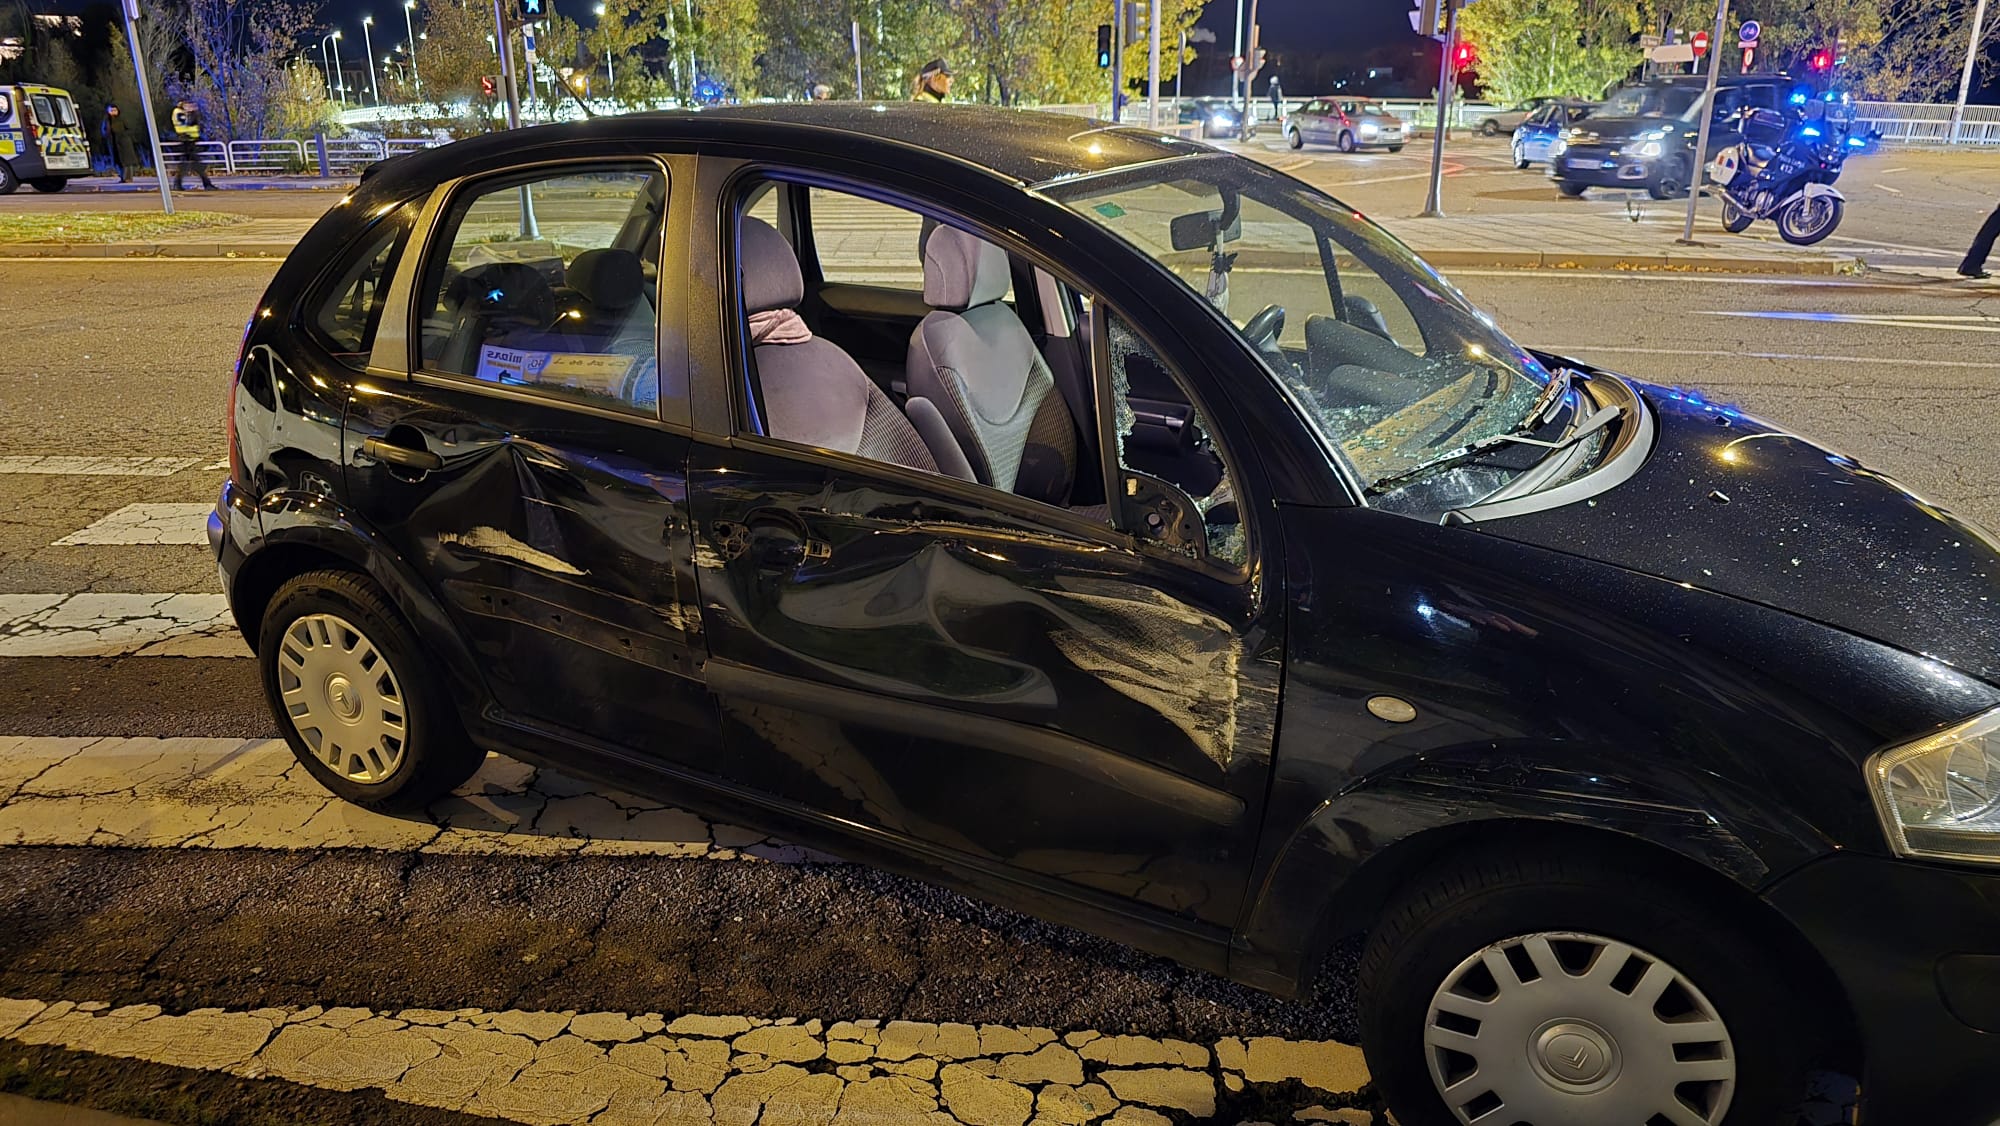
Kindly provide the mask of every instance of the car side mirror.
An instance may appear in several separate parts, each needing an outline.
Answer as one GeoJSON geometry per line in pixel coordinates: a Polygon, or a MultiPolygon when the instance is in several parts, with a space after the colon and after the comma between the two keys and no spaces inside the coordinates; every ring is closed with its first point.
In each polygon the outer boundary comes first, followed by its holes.
{"type": "Polygon", "coordinates": [[[1205,560],[1208,552],[1206,522],[1195,502],[1185,491],[1167,481],[1139,471],[1122,470],[1120,505],[1126,525],[1139,539],[1195,560],[1205,560]]]}

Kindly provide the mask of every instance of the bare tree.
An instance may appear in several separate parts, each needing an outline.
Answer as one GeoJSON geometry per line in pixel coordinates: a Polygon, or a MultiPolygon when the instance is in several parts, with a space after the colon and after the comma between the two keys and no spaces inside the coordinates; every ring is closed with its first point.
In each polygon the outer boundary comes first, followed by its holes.
{"type": "Polygon", "coordinates": [[[181,89],[170,92],[193,97],[203,104],[206,120],[228,139],[257,139],[265,137],[281,114],[278,105],[291,89],[286,69],[298,53],[304,36],[316,27],[315,7],[305,0],[178,0],[171,7],[163,0],[147,0],[155,18],[177,30],[181,46],[194,64],[193,74],[180,82],[181,89]]]}

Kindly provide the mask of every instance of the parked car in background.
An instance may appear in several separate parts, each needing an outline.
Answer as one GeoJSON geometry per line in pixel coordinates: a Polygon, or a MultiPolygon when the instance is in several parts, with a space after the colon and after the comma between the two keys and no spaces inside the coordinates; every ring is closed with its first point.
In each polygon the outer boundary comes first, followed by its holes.
{"type": "Polygon", "coordinates": [[[1553,96],[1541,96],[1528,99],[1514,106],[1497,111],[1481,119],[1478,128],[1482,135],[1491,137],[1514,131],[1539,108],[1562,100],[1553,96]]]}
{"type": "Polygon", "coordinates": [[[11,194],[24,182],[40,192],[62,192],[69,179],[91,174],[91,151],[70,93],[60,88],[30,83],[0,83],[0,195],[11,194]]]}
{"type": "Polygon", "coordinates": [[[1181,124],[1201,123],[1204,138],[1237,138],[1243,129],[1240,109],[1225,100],[1204,98],[1182,103],[1179,108],[1178,119],[1181,124]]]}
{"type": "Polygon", "coordinates": [[[1593,187],[1639,189],[1660,200],[1682,197],[1708,159],[1740,139],[1734,123],[1745,107],[1778,109],[1795,83],[1785,75],[1722,76],[1711,112],[1713,119],[1708,153],[1700,160],[1696,154],[1706,79],[1696,76],[1682,76],[1632,85],[1616,91],[1582,124],[1567,129],[1562,153],[1551,161],[1550,175],[1563,195],[1577,198],[1593,187]]]}
{"type": "Polygon", "coordinates": [[[1824,1062],[1860,1079],[1859,1121],[1888,1126],[1979,1126],[2000,1107],[2000,542],[1855,461],[1730,406],[1520,345],[1400,242],[1314,186],[1195,141],[1000,107],[813,103],[632,115],[487,135],[380,163],[304,237],[252,311],[228,386],[228,472],[206,532],[277,725],[308,775],[364,807],[422,809],[502,753],[936,882],[1297,998],[1357,939],[1359,1029],[1371,1079],[1403,1124],[1771,1126],[1824,1062]],[[873,224],[888,262],[923,261],[920,287],[848,256],[856,222],[873,224]]]}
{"type": "Polygon", "coordinates": [[[1536,163],[1546,163],[1560,150],[1564,130],[1589,116],[1595,107],[1586,103],[1551,102],[1538,108],[1515,128],[1512,141],[1513,158],[1516,169],[1525,169],[1536,163]]]}
{"type": "Polygon", "coordinates": [[[1373,148],[1385,148],[1391,152],[1401,151],[1407,139],[1405,124],[1378,102],[1352,100],[1314,99],[1284,119],[1285,136],[1291,148],[1298,149],[1309,143],[1331,145],[1344,152],[1373,148]]]}

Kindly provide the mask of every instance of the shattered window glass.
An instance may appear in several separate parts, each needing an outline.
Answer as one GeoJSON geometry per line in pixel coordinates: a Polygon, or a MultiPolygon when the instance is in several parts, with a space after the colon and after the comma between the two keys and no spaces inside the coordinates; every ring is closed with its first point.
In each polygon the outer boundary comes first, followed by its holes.
{"type": "Polygon", "coordinates": [[[1162,480],[1184,492],[1203,522],[1208,560],[1227,566],[1242,567],[1248,564],[1247,540],[1231,479],[1204,418],[1163,363],[1156,351],[1117,314],[1106,310],[1115,434],[1120,467],[1162,480]]]}

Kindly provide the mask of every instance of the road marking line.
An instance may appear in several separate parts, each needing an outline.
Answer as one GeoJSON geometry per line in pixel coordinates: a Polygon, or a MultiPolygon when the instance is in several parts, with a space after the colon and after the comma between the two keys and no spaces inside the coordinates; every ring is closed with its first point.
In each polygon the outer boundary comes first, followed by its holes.
{"type": "Polygon", "coordinates": [[[2000,369],[2000,362],[1935,360],[1894,357],[1861,357],[1842,355],[1773,353],[1713,350],[1709,351],[1678,348],[1656,348],[1602,345],[1549,346],[1543,350],[1565,355],[1579,356],[1591,352],[1600,352],[1699,357],[1738,357],[1742,358],[1898,366],[1970,368],[1978,369],[2000,369]]]}
{"type": "Polygon", "coordinates": [[[139,656],[241,657],[250,655],[232,619],[222,593],[142,593],[108,594],[74,593],[70,594],[0,594],[0,657],[139,656]]]}
{"type": "Polygon", "coordinates": [[[1877,183],[1872,186],[1877,188],[1895,194],[1899,195],[1903,194],[1902,190],[1886,184],[1877,183]]]}
{"type": "Polygon", "coordinates": [[[277,739],[0,737],[0,846],[66,846],[300,850],[357,848],[445,855],[518,856],[647,855],[691,859],[838,862],[835,858],[620,791],[599,788],[500,756],[490,756],[473,779],[420,814],[389,816],[343,802],[324,789],[298,762],[286,743],[277,739]]]}
{"type": "MultiPolygon", "coordinates": [[[[1299,1083],[1327,1095],[1352,1096],[1370,1079],[1359,1048],[1334,1041],[1294,1041],[1274,1037],[1226,1038],[1207,1044],[1174,1039],[1013,1026],[866,1020],[784,1022],[736,1016],[410,1009],[281,1006],[246,1011],[209,1008],[168,1016],[158,1005],[0,999],[0,1038],[254,1079],[269,1078],[329,1090],[379,1089],[390,1100],[536,1124],[633,1122],[696,1123],[770,1120],[860,1123],[1022,1120],[1038,1107],[1048,1121],[1106,1120],[1124,1104],[1175,1109],[1200,1120],[1216,1114],[1217,1086],[1299,1083]]],[[[1300,1117],[1334,1119],[1310,1091],[1296,1093],[1300,1117]]]]}
{"type": "Polygon", "coordinates": [[[0,455],[0,474],[26,474],[95,476],[166,477],[196,465],[199,459],[188,457],[96,457],[53,455],[0,455]]]}
{"type": "Polygon", "coordinates": [[[1485,277],[1532,281],[1606,280],[1615,279],[1639,282],[1672,282],[1686,284],[1777,286],[1817,288],[1835,288],[1906,293],[1919,292],[1919,287],[1906,283],[1846,280],[1822,277],[1807,277],[1690,271],[1682,272],[1655,270],[1607,271],[1528,268],[1489,268],[1447,268],[1440,271],[1454,277],[1485,277]]]}
{"type": "Polygon", "coordinates": [[[1798,311],[1713,311],[1702,311],[1702,315],[1883,327],[1915,328],[1942,331],[2000,333],[2000,320],[1982,317],[1963,318],[1977,323],[1959,323],[1958,318],[1936,319],[1924,315],[1862,314],[1798,311]]]}
{"type": "Polygon", "coordinates": [[[100,518],[84,528],[54,541],[53,546],[108,545],[193,545],[206,543],[205,517],[215,508],[210,502],[193,503],[140,503],[128,504],[100,518]]]}

